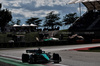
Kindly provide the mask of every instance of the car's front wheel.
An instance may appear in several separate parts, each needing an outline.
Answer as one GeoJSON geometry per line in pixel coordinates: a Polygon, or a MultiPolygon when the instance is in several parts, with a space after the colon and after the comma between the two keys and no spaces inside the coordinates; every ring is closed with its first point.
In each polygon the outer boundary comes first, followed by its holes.
{"type": "Polygon", "coordinates": [[[53,57],[53,59],[54,63],[58,63],[61,62],[61,56],[60,58],[59,54],[55,54],[54,52],[53,57]]]}

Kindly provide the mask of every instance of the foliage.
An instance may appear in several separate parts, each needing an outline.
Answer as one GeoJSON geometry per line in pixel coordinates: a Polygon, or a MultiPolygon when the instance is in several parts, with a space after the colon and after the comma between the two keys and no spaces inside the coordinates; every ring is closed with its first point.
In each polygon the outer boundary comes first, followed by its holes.
{"type": "Polygon", "coordinates": [[[12,39],[8,37],[7,38],[7,34],[4,34],[0,33],[0,43],[6,43],[10,40],[12,39]]]}
{"type": "Polygon", "coordinates": [[[60,16],[59,18],[60,14],[54,14],[54,11],[53,11],[51,12],[48,14],[47,14],[46,18],[45,16],[44,26],[48,26],[52,28],[55,28],[53,27],[57,25],[60,26],[62,25],[60,21],[59,22],[60,16]]]}
{"type": "Polygon", "coordinates": [[[31,32],[25,35],[25,41],[28,42],[35,42],[36,41],[36,37],[38,37],[38,32],[31,32]]]}
{"type": "Polygon", "coordinates": [[[17,19],[17,20],[16,24],[19,25],[20,25],[21,21],[22,20],[17,19]]]}
{"type": "Polygon", "coordinates": [[[63,18],[63,21],[65,25],[71,24],[78,18],[79,18],[76,13],[68,13],[70,14],[66,14],[63,18]]]}
{"type": "Polygon", "coordinates": [[[30,24],[34,24],[38,26],[40,26],[42,20],[38,18],[34,18],[32,17],[29,19],[27,19],[26,23],[30,25],[30,24]]]}
{"type": "Polygon", "coordinates": [[[13,26],[15,23],[14,19],[13,21],[12,19],[8,24],[8,25],[13,26]]]}
{"type": "Polygon", "coordinates": [[[5,9],[1,10],[0,11],[0,23],[1,31],[3,32],[5,28],[5,27],[9,22],[10,20],[11,22],[12,17],[11,12],[9,10],[5,9]]]}
{"type": "Polygon", "coordinates": [[[0,8],[1,10],[2,5],[0,2],[0,8]]]}
{"type": "Polygon", "coordinates": [[[12,20],[7,24],[11,26],[15,24],[20,25],[21,21],[20,19],[15,20],[17,21],[12,20]]]}
{"type": "MultiPolygon", "coordinates": [[[[30,32],[30,33],[23,34],[23,35],[25,35],[25,38],[23,38],[25,40],[26,43],[29,43],[29,42],[35,42],[36,41],[36,37],[38,37],[38,32],[30,32]]],[[[11,37],[7,37],[8,34],[11,34],[14,35],[13,33],[10,32],[8,33],[7,31],[6,34],[0,33],[0,43],[8,43],[9,40],[13,39],[11,37]]],[[[18,34],[15,34],[15,35],[18,35],[18,34]]],[[[22,35],[22,34],[21,34],[22,35]]]]}

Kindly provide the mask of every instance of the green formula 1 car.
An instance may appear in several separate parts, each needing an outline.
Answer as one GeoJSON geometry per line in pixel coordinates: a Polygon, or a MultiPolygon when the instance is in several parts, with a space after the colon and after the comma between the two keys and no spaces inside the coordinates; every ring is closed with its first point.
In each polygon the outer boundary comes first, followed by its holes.
{"type": "Polygon", "coordinates": [[[54,53],[52,55],[49,53],[45,53],[45,51],[43,51],[39,48],[40,49],[30,50],[26,50],[26,53],[23,53],[22,56],[22,62],[25,63],[23,62],[30,63],[45,63],[52,62],[57,63],[61,62],[61,57],[58,55],[60,54],[54,53]]]}

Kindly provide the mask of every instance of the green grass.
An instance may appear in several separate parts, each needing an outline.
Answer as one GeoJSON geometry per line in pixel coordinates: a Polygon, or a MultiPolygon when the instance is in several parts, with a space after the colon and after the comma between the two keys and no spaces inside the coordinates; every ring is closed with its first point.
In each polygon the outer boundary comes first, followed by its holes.
{"type": "Polygon", "coordinates": [[[11,38],[6,36],[8,35],[6,34],[0,34],[0,43],[7,43],[10,39],[11,41],[11,38]]]}
{"type": "MultiPolygon", "coordinates": [[[[36,37],[38,37],[38,32],[31,32],[23,35],[25,35],[24,41],[25,39],[25,42],[32,42],[36,41],[36,37]]],[[[13,35],[15,34],[8,32],[10,33],[0,33],[0,43],[6,43],[13,38],[10,37],[7,37],[7,34],[13,34],[13,35]]],[[[16,33],[15,35],[17,35],[16,33]]]]}
{"type": "Polygon", "coordinates": [[[36,41],[36,37],[38,37],[38,32],[32,32],[25,35],[25,41],[28,42],[32,42],[36,41]]]}

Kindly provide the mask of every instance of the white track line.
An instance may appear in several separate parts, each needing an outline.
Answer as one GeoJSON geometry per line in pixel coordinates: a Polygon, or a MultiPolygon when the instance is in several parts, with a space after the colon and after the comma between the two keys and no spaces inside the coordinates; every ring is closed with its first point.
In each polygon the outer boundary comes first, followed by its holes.
{"type": "Polygon", "coordinates": [[[54,64],[54,65],[59,66],[70,66],[68,65],[58,64],[54,64]]]}

